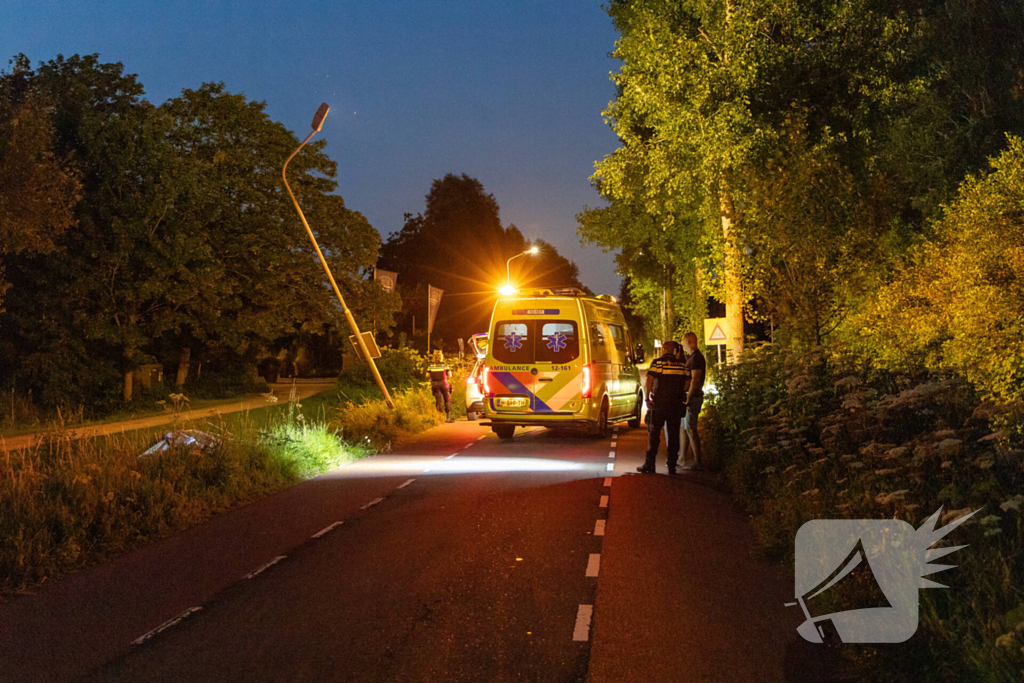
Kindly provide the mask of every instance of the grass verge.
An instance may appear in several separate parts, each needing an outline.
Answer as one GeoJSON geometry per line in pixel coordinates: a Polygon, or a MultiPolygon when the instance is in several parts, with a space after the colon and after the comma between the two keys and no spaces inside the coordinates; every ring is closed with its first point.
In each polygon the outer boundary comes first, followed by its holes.
{"type": "Polygon", "coordinates": [[[221,420],[177,426],[215,432],[221,442],[210,450],[186,447],[173,448],[156,455],[140,456],[167,427],[96,438],[70,439],[66,430],[56,429],[32,449],[0,453],[0,593],[16,592],[52,580],[60,575],[201,522],[216,513],[257,499],[290,485],[370,454],[368,447],[345,443],[325,419],[307,418],[302,409],[325,416],[327,400],[313,401],[301,406],[296,401],[259,412],[226,416],[221,420]]]}

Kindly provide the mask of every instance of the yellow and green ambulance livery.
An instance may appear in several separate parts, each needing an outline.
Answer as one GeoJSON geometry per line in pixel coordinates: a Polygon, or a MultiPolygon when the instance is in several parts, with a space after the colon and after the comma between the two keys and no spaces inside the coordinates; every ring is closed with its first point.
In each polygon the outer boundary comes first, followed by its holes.
{"type": "Polygon", "coordinates": [[[609,423],[628,421],[632,427],[639,426],[643,397],[637,364],[643,360],[640,346],[635,350],[621,310],[611,296],[591,297],[574,288],[533,291],[499,298],[495,305],[489,329],[490,341],[481,378],[484,397],[484,414],[493,430],[502,439],[511,439],[516,426],[539,426],[551,427],[590,426],[599,435],[607,435],[609,423]]]}

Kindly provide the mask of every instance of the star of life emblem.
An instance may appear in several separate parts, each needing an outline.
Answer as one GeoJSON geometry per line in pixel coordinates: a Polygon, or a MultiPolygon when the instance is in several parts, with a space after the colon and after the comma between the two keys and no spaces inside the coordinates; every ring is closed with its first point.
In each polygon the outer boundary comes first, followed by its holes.
{"type": "Polygon", "coordinates": [[[504,341],[504,347],[511,352],[515,352],[519,350],[523,343],[523,336],[513,333],[505,336],[504,341]]]}
{"type": "Polygon", "coordinates": [[[562,351],[566,346],[566,338],[564,334],[556,332],[548,336],[547,348],[551,349],[556,352],[562,351]]]}

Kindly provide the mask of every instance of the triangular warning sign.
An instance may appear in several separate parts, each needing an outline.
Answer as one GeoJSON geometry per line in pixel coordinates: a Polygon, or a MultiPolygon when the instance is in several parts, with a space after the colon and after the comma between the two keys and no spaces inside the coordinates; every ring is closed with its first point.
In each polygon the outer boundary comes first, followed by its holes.
{"type": "Polygon", "coordinates": [[[714,328],[709,337],[709,341],[724,341],[728,339],[726,335],[719,324],[716,324],[714,328]]]}

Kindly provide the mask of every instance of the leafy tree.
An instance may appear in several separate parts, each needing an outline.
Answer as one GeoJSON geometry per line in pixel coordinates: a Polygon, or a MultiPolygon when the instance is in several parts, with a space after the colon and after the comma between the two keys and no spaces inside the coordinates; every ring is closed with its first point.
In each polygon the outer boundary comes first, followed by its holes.
{"type": "MultiPolygon", "coordinates": [[[[55,241],[56,250],[46,258],[25,254],[11,261],[12,292],[4,334],[21,355],[18,365],[25,381],[42,389],[44,402],[84,402],[89,396],[110,395],[109,373],[98,368],[112,368],[123,376],[123,397],[131,398],[132,372],[140,363],[190,357],[240,367],[253,361],[261,348],[282,336],[344,322],[303,228],[280,184],[280,165],[299,143],[293,134],[266,116],[263,105],[224,91],[223,85],[207,84],[157,107],[141,99],[142,87],[118,65],[100,64],[95,56],[43,63],[36,72],[22,68],[9,79],[48,94],[59,144],[82,171],[83,199],[76,210],[77,225],[55,241]],[[98,386],[93,377],[108,377],[98,386]]],[[[364,276],[376,259],[381,238],[366,220],[333,194],[335,167],[318,144],[307,146],[289,167],[291,181],[350,305],[366,321],[374,305],[387,325],[394,305],[376,294],[364,276]]]]}
{"type": "MultiPolygon", "coordinates": [[[[501,227],[497,200],[486,192],[479,181],[466,175],[449,174],[431,184],[424,213],[414,216],[406,214],[406,224],[383,245],[381,266],[399,272],[407,319],[415,314],[418,329],[426,329],[426,288],[429,284],[445,291],[435,324],[434,338],[454,339],[466,338],[485,329],[498,287],[506,280],[506,260],[530,247],[516,226],[501,227]]],[[[560,255],[553,246],[539,240],[533,244],[541,249],[539,255],[515,260],[510,265],[513,282],[522,288],[558,286],[584,287],[579,280],[577,266],[560,255]]]]}
{"type": "MultiPolygon", "coordinates": [[[[760,296],[796,335],[814,343],[836,326],[885,268],[928,229],[930,217],[960,179],[998,149],[1003,130],[1020,130],[1019,79],[1024,21],[1020,12],[1000,2],[874,1],[808,3],[638,0],[612,2],[608,10],[621,36],[614,53],[624,64],[615,78],[620,95],[604,112],[623,145],[599,164],[593,182],[603,196],[667,231],[692,235],[682,251],[661,264],[668,267],[698,259],[698,286],[726,301],[728,317],[736,315],[741,303],[760,296]]],[[[608,230],[591,233],[591,239],[613,247],[624,240],[608,230]]],[[[648,231],[644,221],[623,222],[624,230],[648,231]]]]}
{"type": "MultiPolygon", "coordinates": [[[[74,206],[79,197],[80,186],[75,170],[67,157],[58,155],[55,149],[55,134],[51,113],[43,94],[25,87],[17,76],[0,75],[0,305],[5,291],[3,256],[10,253],[47,253],[53,251],[55,238],[74,225],[74,206]]],[[[28,68],[26,58],[20,56],[12,61],[15,74],[28,68]]]]}
{"type": "Polygon", "coordinates": [[[953,369],[971,379],[991,397],[1005,403],[1024,401],[1024,138],[1012,137],[1006,150],[991,162],[990,173],[969,177],[934,228],[938,239],[915,248],[909,261],[897,271],[891,283],[881,289],[871,308],[856,320],[865,351],[892,365],[917,365],[953,369]]]}

